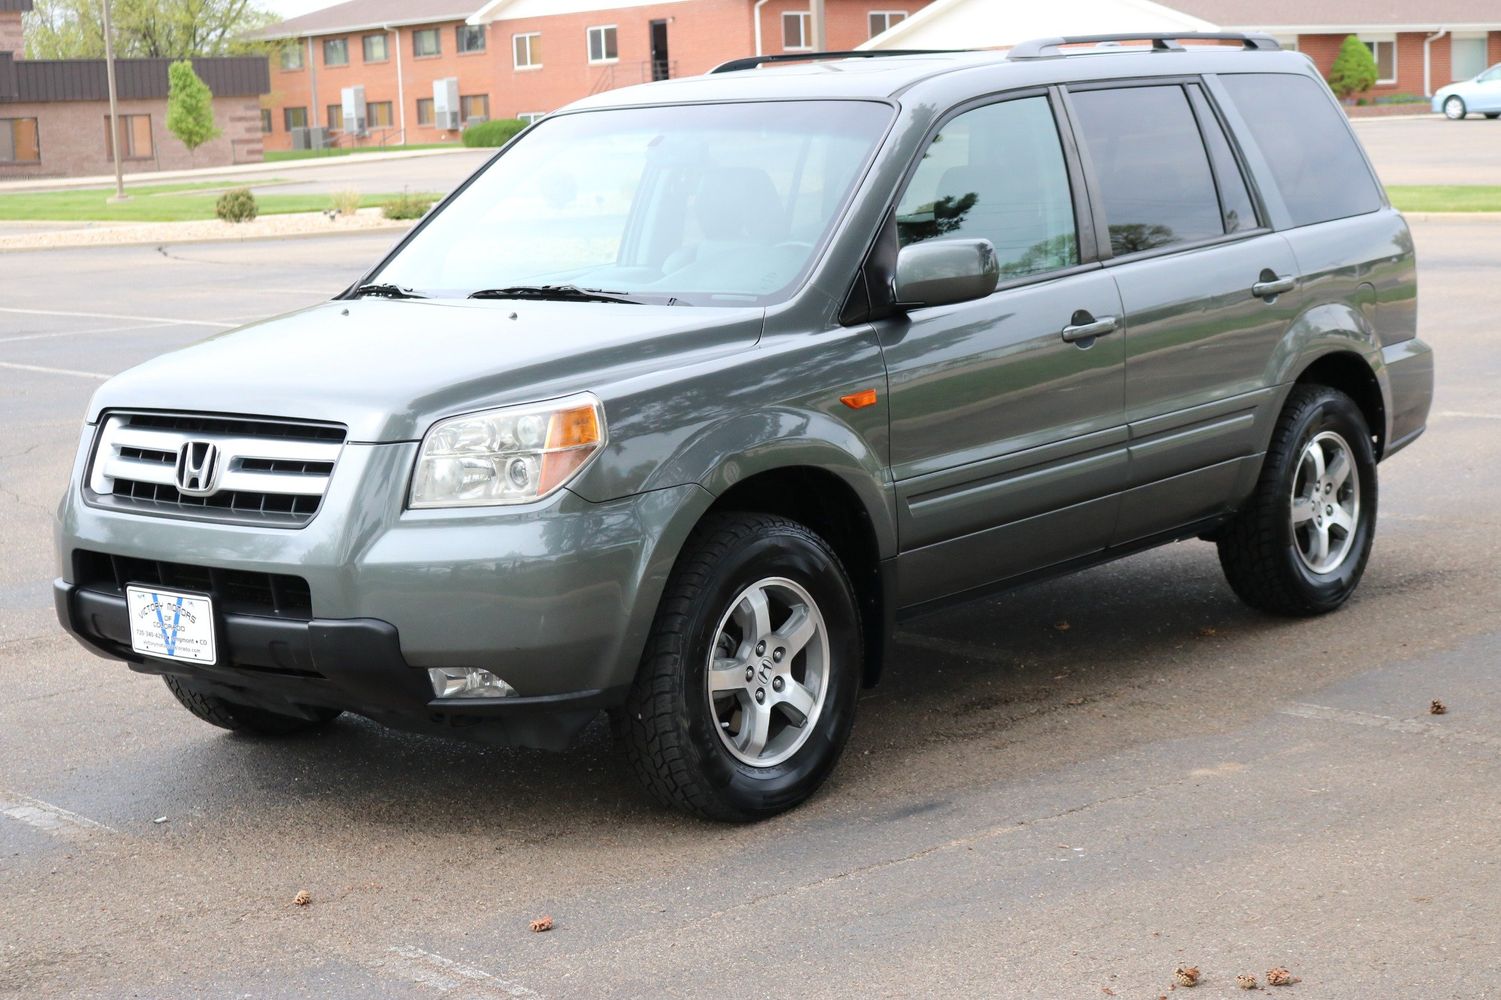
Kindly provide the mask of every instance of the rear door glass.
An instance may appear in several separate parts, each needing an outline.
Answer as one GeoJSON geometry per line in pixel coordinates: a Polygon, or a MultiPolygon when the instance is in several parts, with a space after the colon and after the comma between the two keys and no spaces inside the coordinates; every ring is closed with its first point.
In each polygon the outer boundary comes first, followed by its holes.
{"type": "Polygon", "coordinates": [[[1195,117],[1181,85],[1168,85],[1082,91],[1071,94],[1083,143],[1093,164],[1114,254],[1118,256],[1225,235],[1226,229],[1211,168],[1195,117]]]}
{"type": "Polygon", "coordinates": [[[1285,74],[1232,74],[1219,77],[1267,162],[1294,225],[1301,226],[1377,211],[1382,205],[1380,192],[1342,112],[1332,102],[1324,86],[1309,77],[1285,74]]]}
{"type": "Polygon", "coordinates": [[[1218,185],[1224,218],[1224,227],[1227,234],[1258,228],[1256,212],[1243,174],[1224,132],[1201,89],[1196,86],[1190,86],[1188,93],[1203,134],[1218,185]]]}

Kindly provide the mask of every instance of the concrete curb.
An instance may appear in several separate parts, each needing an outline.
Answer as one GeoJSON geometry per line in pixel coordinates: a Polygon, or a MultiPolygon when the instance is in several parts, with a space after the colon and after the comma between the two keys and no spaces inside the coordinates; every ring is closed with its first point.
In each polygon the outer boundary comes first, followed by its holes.
{"type": "Polygon", "coordinates": [[[1449,212],[1428,211],[1426,212],[1402,212],[1403,217],[1411,221],[1460,221],[1493,222],[1501,219],[1501,211],[1449,212]]]}
{"type": "MultiPolygon", "coordinates": [[[[47,241],[16,245],[6,245],[6,238],[0,236],[0,254],[133,246],[158,246],[206,243],[264,242],[295,239],[345,237],[380,234],[402,235],[416,225],[416,221],[401,220],[385,224],[342,229],[318,228],[313,226],[291,231],[242,235],[237,234],[164,236],[159,233],[152,236],[120,233],[117,238],[105,239],[47,241]]],[[[80,234],[86,232],[97,235],[100,230],[79,230],[80,234]]]]}
{"type": "MultiPolygon", "coordinates": [[[[347,156],[231,165],[226,167],[131,173],[125,176],[126,186],[170,182],[245,177],[266,173],[277,173],[338,165],[351,160],[356,163],[385,161],[432,156],[445,156],[460,152],[485,152],[471,147],[456,146],[451,149],[416,149],[404,151],[352,154],[347,156]]],[[[94,176],[0,181],[0,193],[16,193],[114,187],[115,179],[111,174],[94,176]]]]}

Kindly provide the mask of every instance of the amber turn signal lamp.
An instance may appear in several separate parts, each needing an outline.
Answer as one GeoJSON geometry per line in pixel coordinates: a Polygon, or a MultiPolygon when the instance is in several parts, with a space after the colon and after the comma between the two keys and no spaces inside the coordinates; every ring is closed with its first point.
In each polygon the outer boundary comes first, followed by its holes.
{"type": "Polygon", "coordinates": [[[867,389],[840,397],[841,403],[853,409],[859,409],[868,407],[876,404],[878,397],[875,389],[867,389]]]}
{"type": "Polygon", "coordinates": [[[591,405],[556,412],[551,417],[541,464],[539,489],[545,492],[569,478],[599,446],[601,437],[598,415],[595,407],[591,405]]]}

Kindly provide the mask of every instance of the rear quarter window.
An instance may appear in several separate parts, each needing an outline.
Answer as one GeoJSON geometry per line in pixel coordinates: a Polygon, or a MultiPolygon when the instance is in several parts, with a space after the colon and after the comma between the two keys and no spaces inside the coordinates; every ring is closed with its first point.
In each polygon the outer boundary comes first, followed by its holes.
{"type": "Polygon", "coordinates": [[[1383,204],[1379,190],[1346,120],[1320,84],[1305,76],[1278,74],[1232,74],[1219,77],[1268,164],[1274,180],[1295,226],[1309,225],[1376,211],[1383,204]]]}

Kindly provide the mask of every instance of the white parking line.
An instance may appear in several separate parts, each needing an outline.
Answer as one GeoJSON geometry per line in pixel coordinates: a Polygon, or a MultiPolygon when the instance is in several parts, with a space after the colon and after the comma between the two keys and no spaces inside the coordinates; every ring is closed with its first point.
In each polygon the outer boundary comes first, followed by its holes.
{"type": "Polygon", "coordinates": [[[79,839],[94,831],[114,833],[119,832],[112,828],[46,802],[11,792],[0,791],[0,815],[23,823],[52,835],[68,839],[79,839]]]}
{"type": "Polygon", "coordinates": [[[1375,714],[1304,703],[1295,703],[1278,708],[1279,714],[1321,721],[1332,721],[1380,729],[1403,734],[1427,736],[1443,740],[1470,744],[1501,751],[1501,738],[1462,730],[1415,718],[1402,719],[1375,714]]]}
{"type": "Polygon", "coordinates": [[[161,329],[172,324],[156,322],[122,326],[96,327],[80,330],[71,330],[4,337],[0,337],[0,344],[29,341],[121,332],[161,329]]]}
{"type": "Polygon", "coordinates": [[[229,329],[243,324],[236,323],[202,320],[189,320],[174,318],[85,312],[81,312],[0,307],[0,313],[25,315],[51,316],[130,321],[139,321],[145,323],[158,323],[174,325],[219,327],[229,329]]]}
{"type": "Polygon", "coordinates": [[[1435,414],[1435,416],[1445,418],[1478,419],[1501,420],[1501,414],[1497,414],[1466,411],[1443,411],[1435,414]]]}
{"type": "Polygon", "coordinates": [[[537,998],[539,994],[519,984],[495,976],[481,969],[411,946],[391,947],[386,956],[376,964],[381,971],[429,988],[438,993],[491,1000],[495,998],[537,998]]]}
{"type": "Polygon", "coordinates": [[[0,362],[0,368],[34,372],[38,373],[64,375],[100,380],[106,380],[113,377],[112,375],[71,369],[49,367],[8,362],[0,362]]]}

